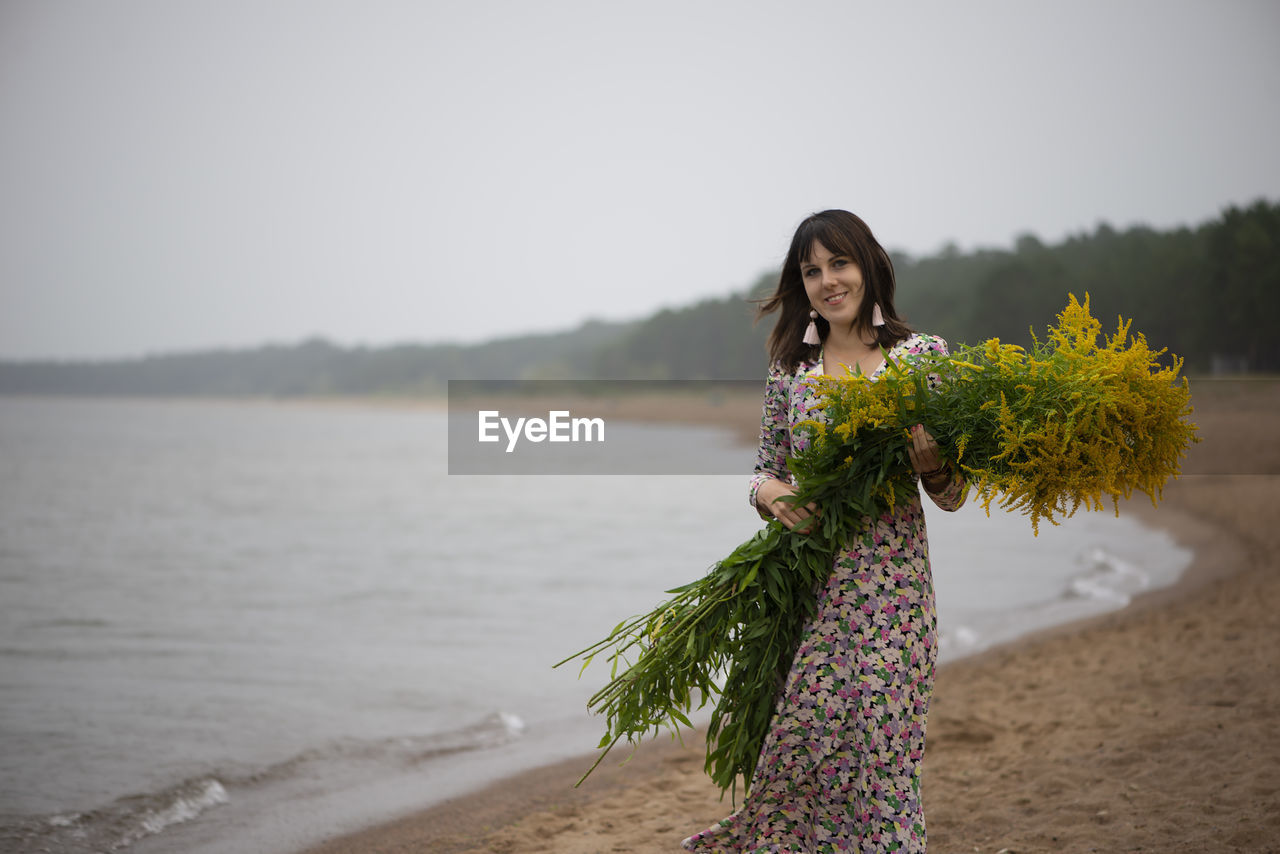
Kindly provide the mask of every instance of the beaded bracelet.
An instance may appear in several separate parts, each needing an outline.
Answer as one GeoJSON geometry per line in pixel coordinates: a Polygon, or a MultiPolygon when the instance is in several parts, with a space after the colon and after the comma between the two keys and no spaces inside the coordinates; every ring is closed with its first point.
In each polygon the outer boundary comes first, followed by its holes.
{"type": "Polygon", "coordinates": [[[942,465],[932,471],[920,473],[921,479],[929,479],[937,477],[943,474],[948,473],[949,467],[948,463],[944,461],[942,465]]]}

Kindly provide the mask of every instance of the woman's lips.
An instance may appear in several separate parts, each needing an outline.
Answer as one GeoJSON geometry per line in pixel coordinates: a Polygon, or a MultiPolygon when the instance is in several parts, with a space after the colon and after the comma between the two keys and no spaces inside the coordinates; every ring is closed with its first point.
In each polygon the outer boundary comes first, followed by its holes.
{"type": "Polygon", "coordinates": [[[832,295],[825,298],[824,302],[829,305],[836,305],[843,301],[843,300],[847,295],[847,291],[842,293],[832,295]]]}

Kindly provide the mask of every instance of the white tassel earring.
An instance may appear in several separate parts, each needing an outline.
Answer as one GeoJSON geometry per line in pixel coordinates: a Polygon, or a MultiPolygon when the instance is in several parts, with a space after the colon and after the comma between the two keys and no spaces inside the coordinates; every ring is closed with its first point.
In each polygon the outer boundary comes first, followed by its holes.
{"type": "Polygon", "coordinates": [[[880,327],[885,325],[885,321],[879,303],[874,303],[871,320],[871,325],[874,327],[880,327]]]}
{"type": "Polygon", "coordinates": [[[810,345],[819,345],[821,341],[816,325],[816,320],[818,316],[816,310],[809,311],[810,321],[805,331],[803,338],[803,343],[810,345]]]}

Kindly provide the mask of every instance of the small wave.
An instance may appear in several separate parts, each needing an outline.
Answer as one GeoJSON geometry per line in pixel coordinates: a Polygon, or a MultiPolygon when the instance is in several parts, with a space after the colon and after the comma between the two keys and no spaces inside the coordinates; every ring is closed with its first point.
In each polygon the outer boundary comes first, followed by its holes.
{"type": "Polygon", "coordinates": [[[229,799],[226,790],[218,780],[210,778],[197,783],[190,791],[177,794],[162,808],[145,810],[139,818],[137,828],[126,833],[113,847],[124,848],[146,836],[158,833],[168,827],[193,819],[208,809],[227,803],[229,799]]]}
{"type": "Polygon", "coordinates": [[[505,712],[499,712],[498,715],[509,735],[515,737],[522,735],[526,729],[526,725],[521,718],[513,714],[505,712]]]}
{"type": "Polygon", "coordinates": [[[36,850],[60,854],[85,854],[126,849],[142,838],[159,833],[169,827],[194,819],[208,810],[228,802],[229,797],[222,783],[214,777],[202,777],[185,781],[169,789],[156,793],[122,798],[107,807],[85,812],[70,812],[8,824],[0,833],[0,842],[16,844],[12,849],[2,846],[6,850],[36,850]]]}
{"type": "Polygon", "coordinates": [[[965,625],[959,625],[954,630],[940,633],[939,646],[941,652],[957,657],[975,651],[979,644],[980,638],[977,632],[965,625]]]}
{"type": "Polygon", "coordinates": [[[498,747],[521,737],[527,728],[523,719],[513,713],[498,711],[457,729],[429,734],[378,739],[353,739],[337,740],[266,767],[197,777],[160,792],[123,797],[104,808],[23,819],[0,826],[0,850],[36,850],[59,854],[96,854],[127,849],[138,841],[194,819],[256,787],[285,785],[327,774],[355,773],[378,777],[389,768],[414,767],[431,760],[462,752],[498,747]]]}
{"type": "Polygon", "coordinates": [[[411,747],[413,761],[419,762],[443,755],[469,750],[489,748],[500,746],[522,736],[526,728],[524,721],[516,715],[508,712],[495,712],[475,723],[455,731],[416,737],[411,739],[401,739],[398,743],[411,747]]]}
{"type": "Polygon", "coordinates": [[[1085,568],[1069,580],[1063,595],[1067,598],[1084,598],[1121,606],[1127,605],[1135,594],[1147,589],[1150,583],[1149,576],[1138,567],[1099,547],[1094,547],[1080,559],[1085,568]]]}

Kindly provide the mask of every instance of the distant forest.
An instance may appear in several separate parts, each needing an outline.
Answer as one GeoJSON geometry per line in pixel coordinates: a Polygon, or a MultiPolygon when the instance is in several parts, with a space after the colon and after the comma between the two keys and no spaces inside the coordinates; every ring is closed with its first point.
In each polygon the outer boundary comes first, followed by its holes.
{"type": "MultiPolygon", "coordinates": [[[[1067,293],[1090,294],[1093,312],[1110,332],[1118,315],[1130,318],[1151,344],[1185,357],[1188,373],[1278,372],[1280,364],[1280,203],[1259,201],[1245,208],[1232,207],[1199,227],[1160,231],[1138,226],[1120,232],[1106,225],[1051,246],[1025,234],[1009,250],[985,249],[964,253],[952,247],[919,259],[895,252],[898,310],[915,328],[939,334],[953,342],[975,342],[992,337],[1028,344],[1031,329],[1042,330],[1066,304],[1067,293]]],[[[765,342],[772,318],[753,324],[754,300],[773,290],[776,270],[737,294],[660,312],[630,323],[589,322],[571,331],[503,338],[477,345],[433,344],[346,348],[315,338],[295,345],[164,355],[104,362],[44,361],[0,362],[0,394],[287,396],[344,395],[415,395],[443,393],[448,379],[759,379],[766,370],[765,342]]]]}

